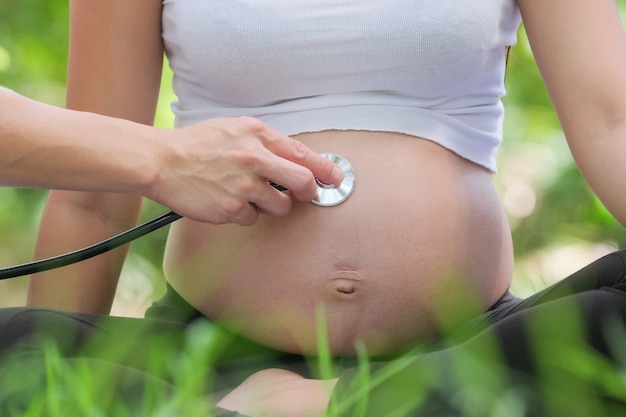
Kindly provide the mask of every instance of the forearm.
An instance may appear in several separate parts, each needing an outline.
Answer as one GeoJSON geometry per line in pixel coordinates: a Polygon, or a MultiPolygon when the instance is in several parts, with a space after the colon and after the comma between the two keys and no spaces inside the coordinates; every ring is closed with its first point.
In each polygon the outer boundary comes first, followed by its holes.
{"type": "Polygon", "coordinates": [[[62,109],[31,100],[4,89],[0,89],[0,105],[3,109],[0,125],[0,141],[2,148],[0,155],[0,184],[8,186],[117,192],[146,195],[158,174],[159,164],[156,160],[158,141],[153,140],[160,130],[137,123],[93,114],[62,109]]]}
{"type": "MultiPolygon", "coordinates": [[[[133,195],[72,193],[56,191],[51,193],[42,218],[34,258],[40,259],[75,250],[114,235],[135,225],[142,199],[133,195]],[[117,209],[122,210],[118,215],[113,212],[117,209]]],[[[31,276],[29,286],[27,305],[32,306],[99,314],[105,314],[109,312],[128,247],[122,247],[94,258],[66,267],[31,276]]]]}
{"type": "Polygon", "coordinates": [[[591,137],[585,141],[581,140],[570,145],[575,159],[583,175],[591,188],[610,212],[622,225],[626,226],[626,194],[624,190],[624,178],[626,178],[626,166],[623,162],[626,151],[626,120],[609,130],[600,132],[596,137],[591,137]]]}
{"type": "MultiPolygon", "coordinates": [[[[138,190],[132,183],[144,184],[145,178],[136,180],[133,168],[126,172],[128,161],[149,176],[159,175],[161,161],[154,163],[152,159],[155,155],[145,132],[158,132],[153,128],[139,124],[151,125],[153,121],[162,67],[163,49],[161,37],[161,2],[112,0],[97,2],[86,0],[71,0],[70,5],[70,41],[67,86],[67,108],[105,116],[68,112],[69,117],[89,117],[90,121],[74,120],[75,126],[64,132],[72,136],[70,151],[62,150],[55,155],[63,158],[76,159],[75,141],[86,140],[84,152],[96,151],[99,157],[89,165],[92,171],[105,170],[109,175],[97,174],[106,187],[93,190],[121,188],[125,192],[151,194],[151,190],[138,190]],[[84,139],[87,132],[99,135],[96,139],[84,139]],[[113,160],[125,167],[118,169],[110,167],[113,160]],[[110,127],[112,134],[103,134],[110,127]],[[104,116],[130,120],[109,119],[104,116]]],[[[48,257],[94,243],[135,225],[139,213],[141,197],[128,194],[111,194],[52,192],[44,214],[35,251],[35,258],[48,257]]],[[[108,311],[115,289],[126,249],[120,249],[81,263],[33,276],[29,290],[29,304],[100,313],[108,311]]],[[[51,117],[41,124],[41,132],[50,129],[48,123],[56,123],[51,117]]]]}

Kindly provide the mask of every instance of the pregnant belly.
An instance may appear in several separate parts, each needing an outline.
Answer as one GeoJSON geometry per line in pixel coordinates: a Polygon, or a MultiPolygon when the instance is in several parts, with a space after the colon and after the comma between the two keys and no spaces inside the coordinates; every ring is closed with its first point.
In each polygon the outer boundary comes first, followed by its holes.
{"type": "Polygon", "coordinates": [[[346,202],[334,207],[322,207],[307,203],[296,203],[288,216],[280,218],[263,217],[251,228],[234,225],[212,226],[183,219],[171,228],[165,259],[165,269],[169,282],[191,304],[210,318],[252,340],[287,352],[313,354],[326,347],[338,355],[351,355],[357,344],[364,344],[371,355],[386,355],[400,352],[424,341],[482,312],[502,295],[509,285],[512,266],[512,252],[509,229],[489,172],[427,140],[392,133],[327,131],[298,137],[315,151],[336,153],[348,158],[356,173],[355,191],[346,202]]]}

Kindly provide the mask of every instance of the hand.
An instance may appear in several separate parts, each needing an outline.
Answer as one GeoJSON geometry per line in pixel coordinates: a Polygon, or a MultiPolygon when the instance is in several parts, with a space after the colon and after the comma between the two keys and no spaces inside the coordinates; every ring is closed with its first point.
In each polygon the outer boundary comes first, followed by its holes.
{"type": "Polygon", "coordinates": [[[306,379],[296,373],[279,369],[266,369],[253,374],[220,401],[216,406],[232,411],[236,411],[247,416],[254,417],[319,417],[324,415],[328,406],[333,389],[336,384],[336,379],[323,381],[319,380],[306,379]]]}
{"type": "Polygon", "coordinates": [[[343,180],[343,171],[327,159],[314,152],[300,142],[279,133],[257,119],[244,117],[235,119],[214,119],[188,127],[167,131],[163,145],[166,152],[162,154],[160,175],[148,197],[191,219],[215,224],[232,223],[250,225],[256,222],[260,213],[276,216],[285,215],[291,210],[291,198],[301,201],[311,201],[316,195],[315,176],[323,182],[339,186],[343,180]],[[290,190],[288,195],[268,185],[268,180],[281,185],[290,190]]]}

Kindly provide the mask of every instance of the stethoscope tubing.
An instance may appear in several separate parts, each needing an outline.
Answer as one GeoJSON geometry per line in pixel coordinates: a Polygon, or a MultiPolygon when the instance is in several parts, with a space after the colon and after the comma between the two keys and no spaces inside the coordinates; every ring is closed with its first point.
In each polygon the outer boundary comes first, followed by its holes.
{"type": "Polygon", "coordinates": [[[75,251],[52,257],[27,263],[4,268],[0,268],[0,280],[8,279],[58,268],[89,259],[126,244],[156,230],[161,228],[183,217],[173,212],[169,212],[105,240],[75,251]]]}

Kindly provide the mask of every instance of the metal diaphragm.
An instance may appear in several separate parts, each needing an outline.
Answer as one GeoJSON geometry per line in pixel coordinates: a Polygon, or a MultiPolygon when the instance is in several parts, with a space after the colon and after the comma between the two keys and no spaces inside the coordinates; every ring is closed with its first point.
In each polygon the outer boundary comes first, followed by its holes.
{"type": "Polygon", "coordinates": [[[311,202],[317,205],[329,207],[337,205],[345,201],[351,194],[355,185],[355,178],[354,171],[351,165],[346,159],[339,155],[331,153],[322,153],[321,155],[333,162],[343,170],[344,174],[344,179],[339,187],[323,183],[320,180],[316,180],[318,187],[316,196],[311,202]]]}

